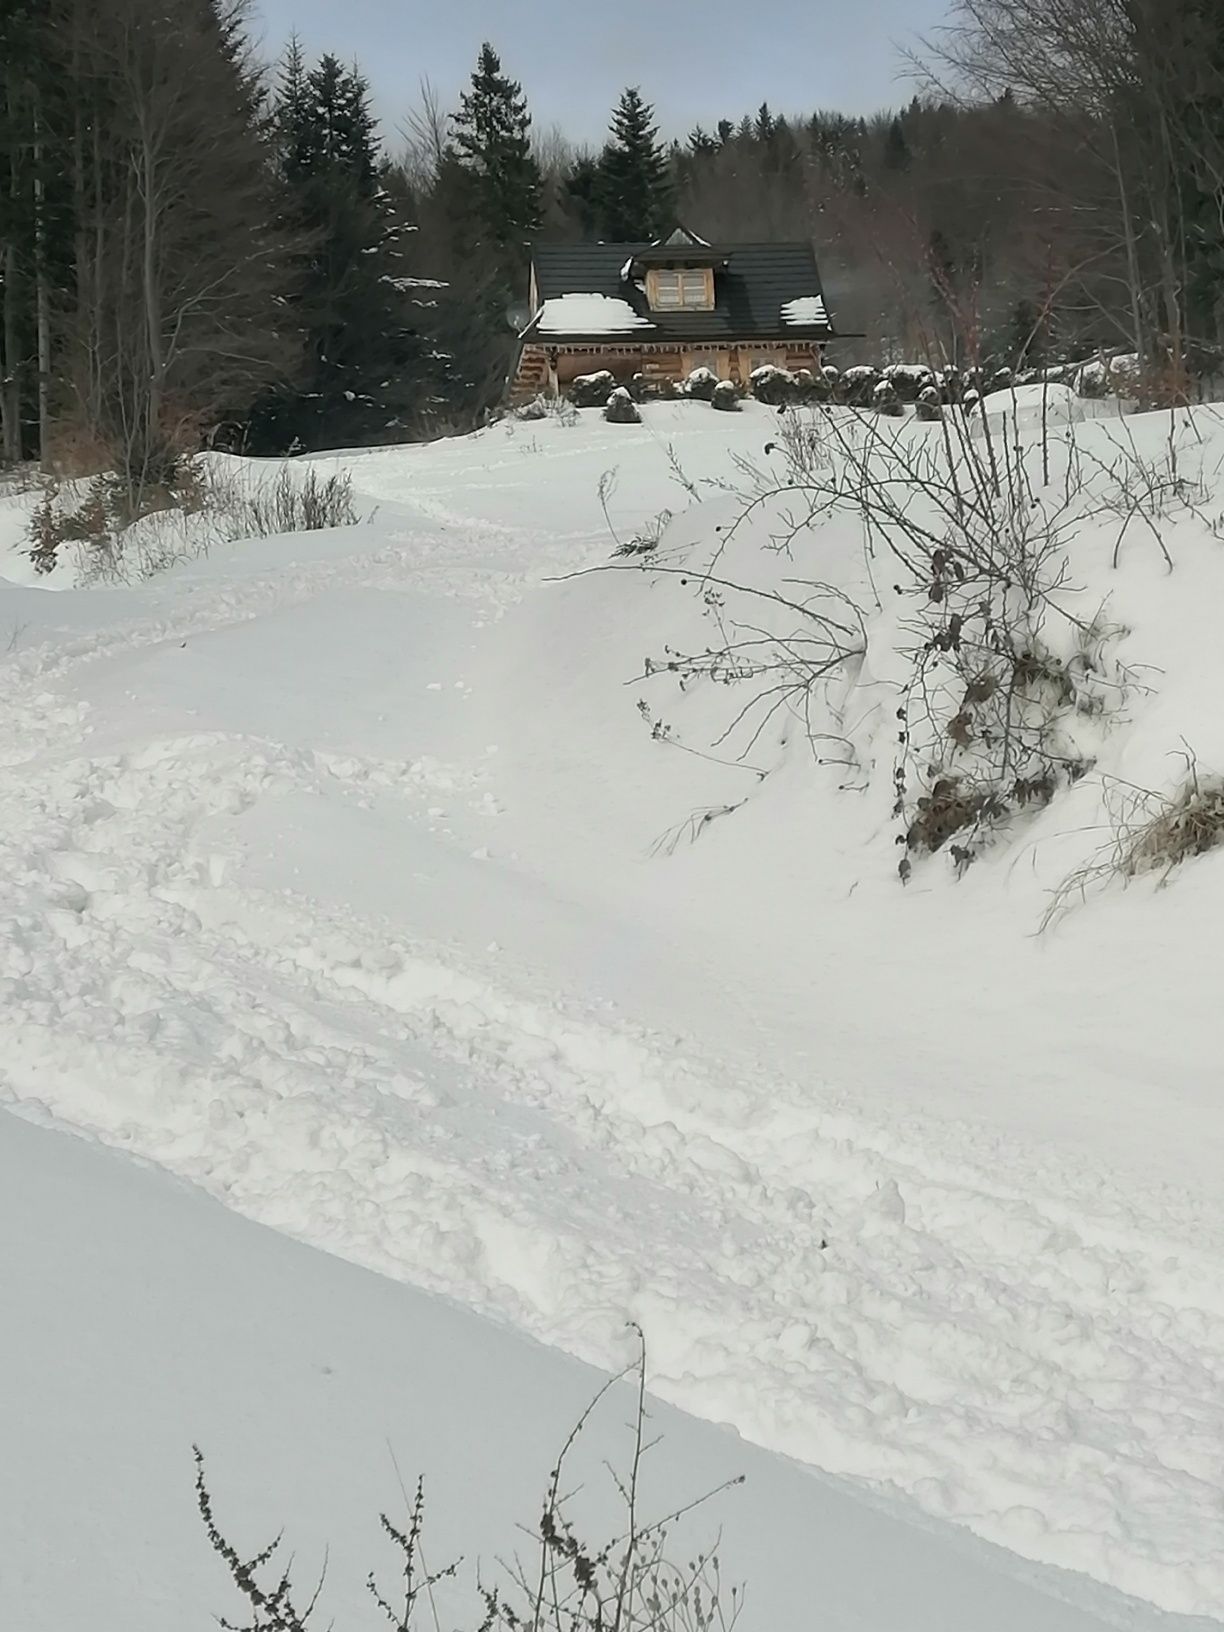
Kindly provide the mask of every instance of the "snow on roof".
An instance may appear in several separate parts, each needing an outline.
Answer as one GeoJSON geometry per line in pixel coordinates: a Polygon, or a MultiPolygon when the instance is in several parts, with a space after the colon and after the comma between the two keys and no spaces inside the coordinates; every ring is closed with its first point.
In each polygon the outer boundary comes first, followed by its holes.
{"type": "Polygon", "coordinates": [[[827,312],[823,298],[819,296],[805,296],[788,301],[781,306],[782,321],[789,326],[827,325],[828,319],[827,312]]]}
{"type": "Polygon", "coordinates": [[[654,328],[653,324],[633,310],[629,303],[619,298],[589,293],[574,293],[551,298],[544,302],[537,324],[539,332],[591,335],[609,334],[642,328],[654,328]]]}

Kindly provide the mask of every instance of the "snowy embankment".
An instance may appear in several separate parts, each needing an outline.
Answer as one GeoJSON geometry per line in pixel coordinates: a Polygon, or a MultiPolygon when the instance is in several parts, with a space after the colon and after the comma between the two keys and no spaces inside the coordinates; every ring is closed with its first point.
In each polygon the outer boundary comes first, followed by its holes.
{"type": "MultiPolygon", "coordinates": [[[[192,1440],[202,1445],[217,1514],[227,1534],[248,1554],[284,1528],[296,1580],[308,1592],[326,1563],[321,1623],[344,1628],[378,1624],[364,1583],[370,1570],[390,1584],[398,1559],[377,1526],[380,1509],[399,1522],[418,1476],[426,1481],[425,1561],[434,1571],[462,1556],[465,1565],[435,1590],[435,1610],[448,1628],[478,1625],[477,1579],[510,1588],[503,1564],[533,1556],[523,1528],[534,1525],[559,1448],[604,1381],[596,1372],[448,1304],[346,1265],[243,1221],[187,1187],[83,1143],[6,1116],[0,1122],[0,1234],[21,1247],[4,1265],[4,1456],[0,1463],[0,1620],[19,1632],[162,1632],[169,1626],[202,1630],[241,1611],[202,1533],[192,1489],[192,1440]]],[[[974,1632],[985,1624],[999,1632],[1097,1632],[1179,1626],[1073,1577],[1039,1571],[947,1527],[930,1525],[664,1406],[652,1406],[641,1518],[648,1522],[743,1477],[678,1526],[684,1548],[717,1546],[727,1610],[732,1586],[748,1585],[742,1628],[802,1625],[818,1603],[821,1624],[838,1632],[974,1632]]],[[[632,1448],[633,1389],[627,1382],[600,1404],[570,1462],[585,1534],[601,1540],[623,1522],[606,1464],[624,1474],[632,1448]]]]}
{"type": "MultiPolygon", "coordinates": [[[[1176,570],[1135,530],[1112,566],[1117,514],[1077,528],[1071,569],[1094,613],[1106,604],[1130,683],[1107,720],[1091,722],[1093,769],[952,880],[941,854],[920,861],[903,891],[889,806],[900,636],[885,593],[854,683],[823,699],[841,746],[817,766],[791,714],[778,715],[741,764],[716,740],[737,711],[735,687],[642,677],[644,659],[700,650],[721,614],[676,575],[630,571],[548,583],[676,511],[661,558],[681,573],[737,514],[735,456],[760,462],[779,421],[755,406],[733,417],[688,404],[648,409],[642,426],[505,425],[464,441],[346,456],[371,524],[230,548],[136,588],[57,592],[0,585],[4,666],[0,1094],[187,1176],[247,1216],[494,1317],[599,1366],[623,1362],[628,1319],[646,1328],[655,1394],[820,1469],[868,1480],[1027,1558],[1072,1570],[1173,1611],[1224,1617],[1224,1223],[1220,1073],[1210,1033],[1224,859],[1199,858],[1167,889],[1109,884],[1042,937],[1035,933],[1051,891],[1106,840],[1108,778],[1164,787],[1184,738],[1205,770],[1224,770],[1214,609],[1224,603],[1224,548],[1208,525],[1224,497],[1211,491],[1161,522],[1176,570]]],[[[840,522],[812,535],[821,574],[866,597],[861,529],[840,522]]],[[[725,563],[774,584],[790,576],[766,519],[735,537],[725,563]]],[[[1212,484],[1224,431],[1204,413],[1181,456],[1212,484]]],[[[1078,426],[1079,446],[1106,468],[1117,428],[1078,426]]],[[[1170,422],[1129,422],[1156,459],[1170,422]]]]}

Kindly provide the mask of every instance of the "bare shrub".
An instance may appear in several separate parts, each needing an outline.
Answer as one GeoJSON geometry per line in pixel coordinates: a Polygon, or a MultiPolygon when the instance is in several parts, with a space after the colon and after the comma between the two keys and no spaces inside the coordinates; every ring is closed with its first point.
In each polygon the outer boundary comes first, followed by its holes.
{"type": "Polygon", "coordinates": [[[567,428],[571,428],[579,423],[579,415],[574,404],[565,397],[538,395],[531,401],[515,409],[512,416],[516,421],[537,422],[551,420],[567,428]]]}
{"type": "Polygon", "coordinates": [[[224,496],[224,485],[214,482],[210,507],[225,514],[233,530],[232,537],[261,537],[357,525],[359,520],[354,503],[351,477],[346,471],[322,476],[309,464],[304,477],[297,477],[296,468],[284,464],[271,482],[248,481],[238,487],[234,497],[224,496]]]}
{"type": "Polygon", "coordinates": [[[781,413],[777,439],[766,446],[785,466],[736,461],[747,488],[734,521],[718,530],[708,556],[672,555],[652,539],[648,548],[621,551],[642,571],[676,576],[699,596],[712,636],[695,650],[672,643],[647,661],[642,678],[670,674],[684,691],[698,681],[745,689],[746,701],[729,709],[729,724],[709,745],[748,770],[761,734],[780,709],[799,723],[817,763],[862,769],[843,723],[846,691],[869,654],[870,606],[882,568],[894,593],[883,636],[907,667],[896,685],[893,788],[902,881],[921,857],[941,853],[958,875],[1000,835],[1017,827],[1092,769],[1098,732],[1139,680],[1113,655],[1124,630],[1087,608],[1070,574],[1070,549],[1085,523],[1109,516],[1116,505],[1158,531],[1162,506],[1187,502],[1173,478],[1123,441],[1116,444],[1116,464],[1098,459],[1091,473],[1069,425],[1063,432],[1066,469],[1051,477],[1049,430],[1026,448],[1012,424],[942,414],[933,433],[917,435],[887,418],[828,410],[781,413]],[[725,566],[733,540],[759,516],[768,517],[770,551],[798,563],[811,555],[814,535],[832,520],[854,521],[862,538],[866,585],[862,600],[800,568],[777,590],[760,588],[725,566]]]}
{"type": "MultiPolygon", "coordinates": [[[[497,1585],[475,1582],[474,1632],[731,1632],[743,1603],[742,1588],[723,1585],[717,1547],[699,1551],[686,1539],[686,1520],[707,1501],[743,1481],[740,1477],[660,1517],[647,1518],[642,1510],[644,1461],[654,1446],[647,1438],[644,1343],[635,1362],[601,1389],[569,1435],[548,1480],[533,1541],[533,1557],[503,1564],[505,1579],[497,1585]],[[635,1409],[626,1470],[611,1473],[621,1506],[621,1528],[615,1536],[593,1543],[584,1537],[570,1513],[569,1464],[597,1407],[626,1378],[635,1386],[635,1409]]],[[[249,1555],[228,1539],[217,1518],[201,1452],[195,1449],[197,1505],[208,1541],[245,1605],[248,1618],[242,1624],[220,1619],[227,1632],[310,1632],[325,1587],[326,1567],[311,1587],[299,1590],[293,1578],[294,1559],[281,1557],[281,1536],[249,1555]]],[[[420,1482],[402,1525],[381,1514],[381,1529],[399,1556],[395,1591],[383,1588],[372,1571],[365,1584],[377,1613],[371,1624],[388,1624],[397,1632],[413,1632],[424,1614],[436,1626],[431,1590],[441,1581],[457,1578],[462,1559],[430,1572],[421,1557],[426,1502],[420,1482]]]]}
{"type": "Polygon", "coordinates": [[[1193,857],[1201,855],[1224,844],[1224,779],[1217,776],[1201,780],[1193,766],[1189,780],[1175,795],[1165,800],[1145,823],[1130,833],[1121,860],[1121,870],[1127,876],[1159,870],[1165,879],[1173,868],[1193,857]]]}
{"type": "Polygon", "coordinates": [[[234,473],[198,459],[182,464],[171,486],[146,485],[134,510],[127,484],[114,474],[99,475],[86,485],[47,479],[29,525],[27,551],[39,572],[49,572],[59,563],[64,546],[73,546],[82,583],[139,581],[206,553],[216,543],[358,524],[350,476],[345,472],[322,476],[312,467],[282,466],[271,481],[244,470],[234,473]]]}
{"type": "Polygon", "coordinates": [[[1224,846],[1224,776],[1201,776],[1194,755],[1186,753],[1184,781],[1169,795],[1112,779],[1105,784],[1105,798],[1110,837],[1087,862],[1073,870],[1053,891],[1042,920],[1042,930],[1051,927],[1076,905],[1119,879],[1125,884],[1142,875],[1159,873],[1158,885],[1166,885],[1175,869],[1192,859],[1224,846]]]}

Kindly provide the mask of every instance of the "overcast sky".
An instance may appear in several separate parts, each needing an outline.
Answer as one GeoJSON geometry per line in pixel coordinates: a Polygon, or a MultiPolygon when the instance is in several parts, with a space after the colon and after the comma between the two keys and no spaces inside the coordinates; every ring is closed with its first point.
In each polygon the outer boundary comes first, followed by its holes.
{"type": "Polygon", "coordinates": [[[682,135],[695,123],[740,116],[766,100],[777,113],[835,107],[859,114],[913,95],[898,48],[945,17],[950,0],[254,0],[266,53],[275,55],[294,28],[310,54],[330,50],[346,61],[356,58],[372,83],[376,108],[394,145],[394,128],[417,99],[420,78],[429,77],[450,105],[470,73],[482,40],[491,39],[508,71],[524,84],[537,128],[561,125],[574,139],[594,144],[603,138],[609,109],[625,84],[637,84],[654,104],[665,135],[682,135]]]}

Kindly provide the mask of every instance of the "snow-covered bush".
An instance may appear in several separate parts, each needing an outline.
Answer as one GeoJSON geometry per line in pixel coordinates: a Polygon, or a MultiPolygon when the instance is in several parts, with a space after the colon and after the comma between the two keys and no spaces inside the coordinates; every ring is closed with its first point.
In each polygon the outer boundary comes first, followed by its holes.
{"type": "Polygon", "coordinates": [[[514,410],[512,417],[518,421],[533,422],[552,420],[565,427],[572,427],[578,423],[578,415],[574,404],[564,397],[537,395],[534,399],[514,410]]]}
{"type": "Polygon", "coordinates": [[[934,372],[926,364],[892,364],[883,371],[883,379],[891,385],[899,400],[906,405],[915,403],[923,391],[935,385],[934,372]]]}
{"type": "Polygon", "coordinates": [[[919,419],[927,422],[940,421],[944,415],[940,390],[933,384],[929,384],[921,391],[916,402],[916,414],[919,419]]]}
{"type": "Polygon", "coordinates": [[[1123,353],[1094,359],[1079,366],[1074,375],[1074,388],[1080,397],[1089,400],[1101,400],[1111,396],[1135,399],[1141,395],[1142,371],[1138,357],[1132,353],[1123,353]]]}
{"type": "Polygon", "coordinates": [[[702,401],[712,401],[716,389],[719,383],[717,375],[707,367],[698,367],[689,374],[684,385],[684,391],[687,396],[702,401]]]}
{"type": "Polygon", "coordinates": [[[521,405],[513,410],[513,417],[518,420],[528,422],[542,421],[549,416],[548,401],[541,393],[530,401],[521,405]]]}
{"type": "Polygon", "coordinates": [[[871,406],[875,412],[886,416],[897,417],[904,415],[904,407],[891,380],[883,379],[875,387],[872,394],[871,406]]]}
{"type": "Polygon", "coordinates": [[[809,369],[797,369],[793,374],[796,401],[803,403],[828,401],[830,394],[829,387],[821,374],[809,369]]]}
{"type": "Polygon", "coordinates": [[[841,375],[838,384],[837,400],[848,406],[866,408],[871,406],[875,390],[880,381],[879,371],[868,365],[858,365],[847,369],[841,375]]]}
{"type": "Polygon", "coordinates": [[[657,401],[675,401],[684,394],[682,386],[666,376],[640,373],[634,375],[629,387],[631,394],[636,402],[641,403],[657,401]]]}
{"type": "Polygon", "coordinates": [[[606,403],[609,395],[616,386],[615,378],[609,371],[603,370],[590,374],[577,376],[571,383],[568,394],[570,402],[577,408],[603,407],[606,403]]]}
{"type": "Polygon", "coordinates": [[[610,393],[603,411],[604,420],[614,423],[640,423],[641,415],[638,407],[628,389],[624,387],[618,387],[610,393]]]}
{"type": "Polygon", "coordinates": [[[710,398],[711,405],[715,410],[723,411],[736,412],[740,410],[740,391],[733,381],[721,381],[715,387],[710,398]]]}
{"type": "Polygon", "coordinates": [[[781,406],[795,401],[799,393],[797,378],[783,368],[773,365],[764,365],[752,371],[750,378],[751,391],[755,399],[769,406],[781,406]]]}

